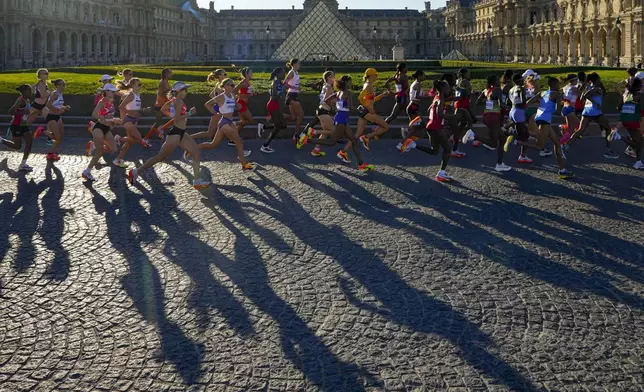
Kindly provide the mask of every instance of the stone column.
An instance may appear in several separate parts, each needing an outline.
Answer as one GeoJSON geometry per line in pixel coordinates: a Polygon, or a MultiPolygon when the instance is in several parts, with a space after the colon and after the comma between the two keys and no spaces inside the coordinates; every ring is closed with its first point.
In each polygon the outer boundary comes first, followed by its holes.
{"type": "Polygon", "coordinates": [[[558,62],[561,63],[565,63],[567,60],[566,56],[564,56],[564,30],[562,27],[559,31],[559,43],[558,62]]]}
{"type": "Polygon", "coordinates": [[[597,36],[598,32],[596,28],[592,28],[593,34],[593,44],[592,53],[589,55],[591,56],[590,63],[594,65],[599,63],[599,58],[597,46],[598,39],[597,36]]]}
{"type": "Polygon", "coordinates": [[[577,60],[577,48],[575,42],[575,33],[574,29],[571,29],[569,33],[569,54],[568,63],[573,64],[575,64],[577,60]]]}
{"type": "Polygon", "coordinates": [[[632,48],[632,39],[633,37],[632,20],[630,16],[625,18],[626,19],[623,23],[622,37],[621,37],[623,44],[624,49],[622,52],[622,58],[624,59],[623,66],[630,66],[634,65],[634,58],[632,48]]]}

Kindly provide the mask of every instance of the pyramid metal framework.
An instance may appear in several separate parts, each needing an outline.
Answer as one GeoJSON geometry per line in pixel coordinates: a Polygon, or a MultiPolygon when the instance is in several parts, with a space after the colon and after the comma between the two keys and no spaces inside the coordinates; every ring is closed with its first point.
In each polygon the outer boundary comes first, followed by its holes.
{"type": "Polygon", "coordinates": [[[459,51],[457,50],[452,50],[448,55],[443,58],[443,60],[451,60],[468,61],[468,58],[459,51]]]}
{"type": "Polygon", "coordinates": [[[330,56],[340,60],[368,59],[373,56],[359,41],[338,17],[335,13],[331,11],[324,1],[320,1],[304,18],[295,29],[277,49],[272,56],[273,59],[287,60],[293,58],[306,59],[311,56],[330,56]]]}

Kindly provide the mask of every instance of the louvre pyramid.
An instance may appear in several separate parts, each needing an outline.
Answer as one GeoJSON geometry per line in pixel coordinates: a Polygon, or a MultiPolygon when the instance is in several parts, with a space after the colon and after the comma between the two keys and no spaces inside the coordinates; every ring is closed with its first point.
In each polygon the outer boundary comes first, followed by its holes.
{"type": "Polygon", "coordinates": [[[287,60],[293,58],[306,59],[310,56],[334,56],[339,60],[367,59],[372,56],[360,42],[329,7],[321,0],[305,17],[273,54],[273,59],[287,60]]]}
{"type": "Polygon", "coordinates": [[[459,51],[457,50],[452,50],[448,55],[443,58],[443,60],[455,60],[466,61],[469,59],[459,51]]]}

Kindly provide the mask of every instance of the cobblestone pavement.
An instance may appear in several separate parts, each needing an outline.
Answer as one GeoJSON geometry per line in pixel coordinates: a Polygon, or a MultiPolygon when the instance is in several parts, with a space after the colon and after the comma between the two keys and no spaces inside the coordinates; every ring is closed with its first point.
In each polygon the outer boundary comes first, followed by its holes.
{"type": "MultiPolygon", "coordinates": [[[[275,142],[276,155],[259,155],[257,142],[248,142],[262,168],[249,176],[242,173],[231,148],[206,153],[204,167],[215,186],[200,192],[189,187],[190,168],[177,160],[149,171],[138,188],[127,185],[123,170],[103,165],[92,187],[78,177],[88,158],[81,155],[84,139],[68,139],[62,160],[46,168],[43,155],[32,156],[33,174],[15,173],[21,154],[0,150],[0,390],[154,391],[177,390],[249,391],[473,390],[632,391],[644,386],[644,285],[643,174],[631,168],[631,159],[604,160],[599,139],[582,139],[570,153],[568,162],[579,177],[566,183],[555,178],[554,158],[535,158],[535,165],[500,174],[493,171],[494,152],[466,148],[469,158],[453,162],[450,172],[459,181],[447,186],[432,180],[439,161],[416,150],[401,157],[390,141],[375,142],[364,158],[377,165],[375,173],[363,173],[337,163],[332,155],[318,161],[284,141],[275,142]]],[[[135,147],[128,157],[151,156],[135,147]]],[[[514,163],[515,150],[505,160],[514,163]]]]}

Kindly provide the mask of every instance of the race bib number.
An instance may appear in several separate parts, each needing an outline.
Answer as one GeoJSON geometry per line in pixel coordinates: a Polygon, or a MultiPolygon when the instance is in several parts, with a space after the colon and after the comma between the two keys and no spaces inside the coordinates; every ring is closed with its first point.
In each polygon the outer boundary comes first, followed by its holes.
{"type": "Polygon", "coordinates": [[[635,105],[630,104],[626,104],[624,105],[623,105],[621,113],[626,114],[635,114],[635,109],[636,109],[635,105]]]}
{"type": "Polygon", "coordinates": [[[546,112],[541,108],[539,108],[536,113],[536,117],[540,117],[546,112]]]}
{"type": "Polygon", "coordinates": [[[485,104],[485,110],[493,110],[494,108],[494,101],[490,100],[487,100],[485,104]]]}

